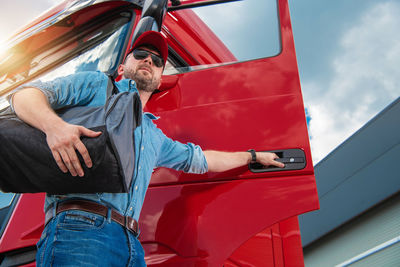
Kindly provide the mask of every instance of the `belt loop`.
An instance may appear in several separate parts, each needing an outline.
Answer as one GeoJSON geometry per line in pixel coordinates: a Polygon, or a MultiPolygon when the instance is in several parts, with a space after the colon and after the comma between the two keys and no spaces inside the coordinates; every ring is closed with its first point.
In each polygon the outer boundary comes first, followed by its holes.
{"type": "Polygon", "coordinates": [[[128,224],[128,220],[126,216],[123,216],[123,224],[125,228],[125,229],[129,230],[128,224]]]}
{"type": "Polygon", "coordinates": [[[58,203],[56,200],[53,204],[52,216],[53,218],[57,215],[57,211],[58,203]]]}
{"type": "Polygon", "coordinates": [[[112,209],[110,208],[108,208],[107,215],[107,222],[110,223],[111,223],[112,217],[112,209]]]}
{"type": "Polygon", "coordinates": [[[136,235],[136,237],[138,240],[141,232],[139,227],[136,229],[138,229],[136,235]]]}

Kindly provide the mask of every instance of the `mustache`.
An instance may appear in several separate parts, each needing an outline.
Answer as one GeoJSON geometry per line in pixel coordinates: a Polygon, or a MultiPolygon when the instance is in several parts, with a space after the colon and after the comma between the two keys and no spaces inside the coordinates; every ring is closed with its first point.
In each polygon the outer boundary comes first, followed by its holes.
{"type": "Polygon", "coordinates": [[[137,71],[142,68],[144,68],[150,72],[152,74],[153,74],[153,70],[149,65],[145,63],[140,63],[142,64],[138,64],[136,70],[137,71]]]}

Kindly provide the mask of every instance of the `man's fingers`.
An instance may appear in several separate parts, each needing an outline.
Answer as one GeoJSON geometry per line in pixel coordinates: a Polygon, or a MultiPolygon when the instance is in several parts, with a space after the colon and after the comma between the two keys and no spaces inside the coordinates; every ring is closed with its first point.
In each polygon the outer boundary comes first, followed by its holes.
{"type": "Polygon", "coordinates": [[[83,143],[80,141],[82,140],[78,140],[74,145],[75,147],[81,155],[85,163],[85,165],[89,168],[93,167],[92,166],[92,161],[89,154],[87,149],[83,143]]]}
{"type": "Polygon", "coordinates": [[[266,166],[271,166],[269,165],[275,166],[280,168],[284,168],[285,167],[284,163],[275,160],[280,158],[274,153],[268,152],[260,152],[260,154],[256,157],[260,156],[260,163],[266,166]]]}
{"type": "Polygon", "coordinates": [[[76,154],[76,152],[74,148],[72,147],[70,148],[67,149],[67,150],[70,161],[70,162],[72,166],[75,171],[76,175],[72,175],[74,176],[78,175],[82,177],[84,174],[84,173],[79,160],[76,154]]]}
{"type": "Polygon", "coordinates": [[[285,164],[275,160],[273,160],[273,164],[271,164],[277,167],[284,168],[285,166],[285,164]]]}
{"type": "Polygon", "coordinates": [[[82,177],[84,174],[81,164],[77,155],[78,152],[82,157],[86,166],[90,168],[93,164],[87,149],[80,139],[81,136],[86,136],[92,138],[97,137],[103,133],[101,132],[96,132],[81,126],[65,123],[60,127],[56,127],[46,134],[47,136],[47,141],[50,148],[59,168],[64,172],[70,172],[72,176],[78,175],[82,177]]]}
{"type": "Polygon", "coordinates": [[[101,131],[95,132],[97,131],[93,131],[82,126],[81,127],[80,125],[79,130],[81,134],[81,135],[89,137],[98,137],[102,133],[101,131]]]}
{"type": "MultiPolygon", "coordinates": [[[[79,138],[74,144],[75,147],[81,155],[84,161],[86,166],[90,168],[92,167],[92,161],[88,152],[88,151],[85,146],[81,141],[79,138]]],[[[97,137],[103,133],[101,131],[95,132],[97,131],[93,131],[82,126],[79,126],[80,135],[83,136],[91,137],[92,138],[97,137]]]]}
{"type": "Polygon", "coordinates": [[[68,171],[67,167],[66,167],[61,158],[58,152],[53,150],[51,151],[56,162],[58,166],[62,172],[67,173],[68,171]]]}
{"type": "Polygon", "coordinates": [[[273,159],[273,163],[271,164],[277,167],[283,168],[285,167],[284,163],[277,161],[275,160],[280,158],[279,157],[277,154],[273,153],[272,152],[273,159]]]}
{"type": "Polygon", "coordinates": [[[74,166],[67,152],[68,151],[62,150],[61,149],[60,153],[62,160],[70,173],[71,173],[72,176],[76,176],[77,175],[77,171],[76,171],[74,166]]]}

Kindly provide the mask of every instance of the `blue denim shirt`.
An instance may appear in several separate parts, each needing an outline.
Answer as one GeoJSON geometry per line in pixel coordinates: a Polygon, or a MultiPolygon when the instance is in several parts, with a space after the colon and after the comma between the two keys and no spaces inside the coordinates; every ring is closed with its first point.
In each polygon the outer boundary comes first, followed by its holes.
{"type": "MultiPolygon", "coordinates": [[[[131,187],[129,193],[108,193],[86,194],[72,194],[60,196],[52,195],[47,195],[45,202],[45,209],[55,201],[59,201],[60,197],[64,200],[66,196],[72,198],[77,197],[91,200],[102,203],[117,210],[122,214],[133,217],[138,221],[153,169],[157,167],[166,167],[193,173],[205,173],[209,169],[204,155],[200,147],[191,143],[185,144],[175,141],[165,136],[161,130],[152,121],[157,119],[152,113],[144,113],[141,127],[137,127],[134,133],[135,137],[135,150],[136,160],[134,176],[132,181],[134,182],[131,187]]],[[[99,72],[83,72],[59,78],[49,82],[41,82],[39,81],[27,84],[21,87],[34,87],[40,89],[47,97],[52,108],[59,109],[68,106],[97,106],[104,105],[106,100],[106,90],[108,81],[108,77],[103,73],[99,72]]],[[[115,83],[120,91],[137,91],[134,80],[125,79],[115,83]]]]}

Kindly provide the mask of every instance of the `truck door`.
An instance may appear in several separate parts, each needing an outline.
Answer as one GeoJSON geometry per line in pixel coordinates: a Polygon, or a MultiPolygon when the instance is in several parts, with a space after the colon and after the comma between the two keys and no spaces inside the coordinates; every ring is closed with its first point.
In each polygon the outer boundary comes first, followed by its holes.
{"type": "MultiPolygon", "coordinates": [[[[294,217],[297,225],[296,216],[318,208],[318,202],[305,115],[287,1],[253,1],[249,0],[210,6],[207,10],[169,10],[163,31],[168,38],[172,56],[178,62],[184,62],[181,69],[177,63],[175,69],[177,73],[164,77],[164,85],[159,93],[153,95],[146,108],[160,117],[155,123],[169,136],[182,142],[193,142],[205,149],[228,151],[245,151],[252,148],[258,151],[274,151],[285,163],[285,169],[246,166],[222,173],[209,173],[202,175],[187,174],[162,168],[155,170],[140,219],[141,227],[141,240],[146,251],[146,260],[149,265],[162,264],[166,266],[190,262],[197,266],[236,266],[228,259],[244,244],[268,228],[294,217]],[[184,19],[190,17],[190,28],[183,25],[184,19]],[[266,49],[267,56],[258,56],[261,49],[266,49]],[[221,52],[214,55],[206,53],[207,49],[221,52]],[[229,34],[236,35],[235,41],[230,42],[229,34]],[[225,22],[229,24],[227,28],[219,28],[225,22]],[[259,25],[255,29],[248,25],[259,25]],[[272,33],[268,35],[267,27],[272,33]]],[[[266,247],[251,246],[253,251],[265,251],[255,257],[284,265],[301,260],[301,244],[296,245],[300,252],[285,255],[277,250],[278,245],[289,250],[288,239],[273,243],[273,233],[270,239],[272,254],[268,254],[266,247]]],[[[181,1],[182,3],[201,4],[206,1],[181,1]]]]}

